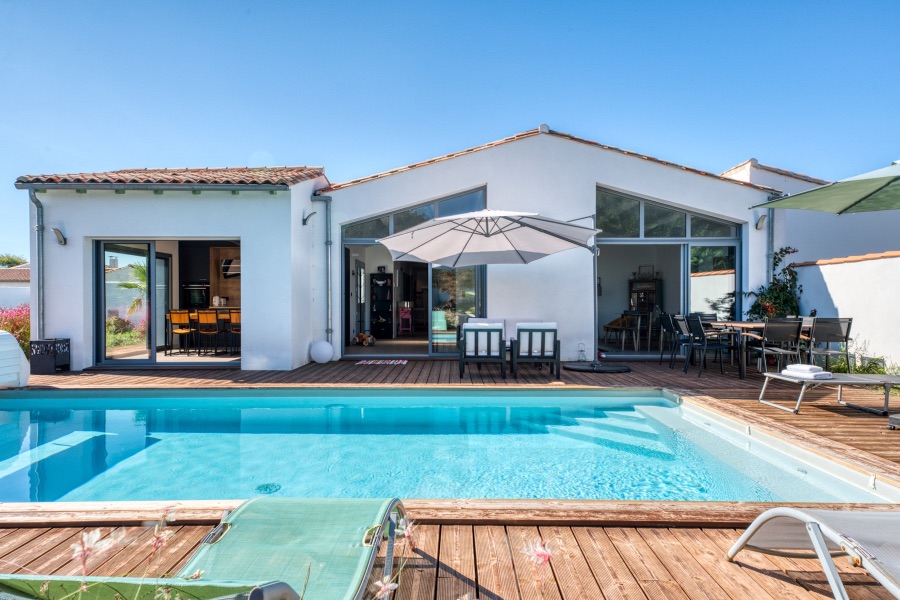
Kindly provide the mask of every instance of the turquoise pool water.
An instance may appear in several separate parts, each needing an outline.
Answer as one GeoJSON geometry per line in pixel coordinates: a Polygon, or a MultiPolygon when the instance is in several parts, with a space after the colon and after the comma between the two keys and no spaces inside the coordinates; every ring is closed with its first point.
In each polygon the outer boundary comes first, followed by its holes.
{"type": "Polygon", "coordinates": [[[655,392],[601,393],[593,391],[521,391],[475,392],[337,390],[333,391],[244,391],[200,393],[173,397],[161,393],[35,392],[0,393],[0,502],[133,500],[240,499],[261,495],[332,497],[625,499],[629,500],[884,501],[868,491],[836,482],[825,473],[788,466],[778,456],[764,457],[683,418],[685,408],[655,392]]]}

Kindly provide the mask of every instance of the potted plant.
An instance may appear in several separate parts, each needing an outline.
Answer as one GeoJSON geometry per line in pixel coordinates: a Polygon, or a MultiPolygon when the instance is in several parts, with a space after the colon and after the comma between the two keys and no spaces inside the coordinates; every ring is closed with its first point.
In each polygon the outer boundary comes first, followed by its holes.
{"type": "Polygon", "coordinates": [[[746,313],[749,318],[755,320],[799,314],[799,303],[802,287],[797,284],[797,273],[791,264],[785,265],[780,271],[776,271],[787,255],[798,252],[794,247],[783,247],[773,255],[773,278],[769,284],[761,286],[755,291],[746,292],[745,296],[753,296],[755,299],[746,313]]]}

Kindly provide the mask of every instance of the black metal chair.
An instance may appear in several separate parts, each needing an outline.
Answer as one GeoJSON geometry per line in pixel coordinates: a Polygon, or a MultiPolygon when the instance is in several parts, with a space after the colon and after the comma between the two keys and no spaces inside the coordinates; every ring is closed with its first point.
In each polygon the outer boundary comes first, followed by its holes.
{"type": "Polygon", "coordinates": [[[780,372],[782,359],[793,359],[795,363],[800,363],[800,350],[802,319],[798,318],[787,318],[781,319],[767,319],[758,346],[748,347],[748,352],[758,354],[763,366],[762,371],[768,372],[767,358],[773,355],[776,359],[776,366],[780,372]]]}
{"type": "MultiPolygon", "coordinates": [[[[671,347],[670,348],[669,368],[674,368],[674,362],[677,351],[682,346],[690,343],[690,336],[686,324],[684,324],[684,333],[674,320],[675,315],[661,313],[659,319],[661,328],[662,344],[661,342],[659,363],[660,365],[667,346],[671,347]]],[[[683,316],[679,316],[683,323],[683,316]]]]}
{"type": "Polygon", "coordinates": [[[511,343],[511,370],[514,378],[518,379],[518,368],[520,364],[525,363],[537,364],[539,368],[547,363],[551,376],[555,373],[557,381],[561,378],[560,369],[560,351],[561,345],[558,336],[556,323],[526,323],[517,325],[516,336],[511,343]]]}
{"type": "Polygon", "coordinates": [[[467,323],[462,326],[462,332],[459,338],[459,363],[460,379],[464,378],[465,366],[470,363],[475,364],[480,372],[481,364],[488,363],[500,364],[502,378],[506,380],[506,345],[503,339],[503,325],[499,323],[495,324],[467,323]]]}
{"type": "MultiPolygon", "coordinates": [[[[734,346],[729,342],[724,342],[715,334],[708,334],[699,316],[697,315],[688,315],[685,321],[688,327],[690,339],[689,340],[690,346],[689,357],[692,357],[695,349],[700,349],[700,354],[698,361],[698,378],[701,374],[706,365],[706,358],[707,352],[711,350],[715,351],[720,363],[720,372],[724,373],[722,352],[727,351],[731,352],[734,346]]],[[[684,373],[686,374],[689,366],[690,360],[685,360],[684,373]]]]}
{"type": "Polygon", "coordinates": [[[816,356],[825,356],[825,371],[830,368],[830,356],[844,356],[847,366],[848,373],[853,371],[849,356],[849,342],[852,318],[824,318],[816,317],[811,325],[809,346],[807,352],[810,364],[814,362],[816,356]],[[832,344],[838,344],[839,348],[832,348],[832,344]]]}

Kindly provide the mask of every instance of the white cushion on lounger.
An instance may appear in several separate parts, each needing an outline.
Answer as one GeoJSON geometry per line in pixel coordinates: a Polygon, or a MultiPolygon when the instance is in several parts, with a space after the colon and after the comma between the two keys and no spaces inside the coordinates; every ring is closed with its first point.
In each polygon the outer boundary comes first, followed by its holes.
{"type": "Polygon", "coordinates": [[[518,354],[521,356],[541,356],[541,345],[542,337],[544,340],[544,349],[543,356],[554,357],[557,332],[557,323],[553,322],[547,322],[545,323],[519,323],[516,327],[516,338],[518,341],[518,354]],[[549,330],[549,333],[540,333],[522,332],[521,329],[549,330]],[[529,353],[529,342],[532,335],[535,339],[531,342],[533,346],[529,353]]]}
{"type": "Polygon", "coordinates": [[[494,322],[479,322],[473,323],[471,319],[463,325],[463,334],[465,342],[466,356],[476,356],[476,341],[477,343],[477,356],[500,356],[500,346],[502,342],[502,323],[494,322]],[[501,335],[494,334],[489,335],[489,330],[501,330],[501,335]]]}

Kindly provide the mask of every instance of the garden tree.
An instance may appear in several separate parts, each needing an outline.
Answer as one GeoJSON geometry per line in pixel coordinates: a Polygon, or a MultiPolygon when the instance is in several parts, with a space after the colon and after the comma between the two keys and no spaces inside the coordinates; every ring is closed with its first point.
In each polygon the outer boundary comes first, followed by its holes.
{"type": "Polygon", "coordinates": [[[136,290],[140,293],[132,301],[128,309],[127,316],[132,316],[135,312],[140,311],[143,307],[143,301],[147,293],[148,286],[147,269],[147,264],[131,264],[130,268],[135,281],[121,282],[117,286],[123,289],[136,290]]]}
{"type": "Polygon", "coordinates": [[[6,268],[18,266],[27,263],[26,259],[22,256],[9,253],[4,254],[0,254],[0,268],[6,268]]]}

